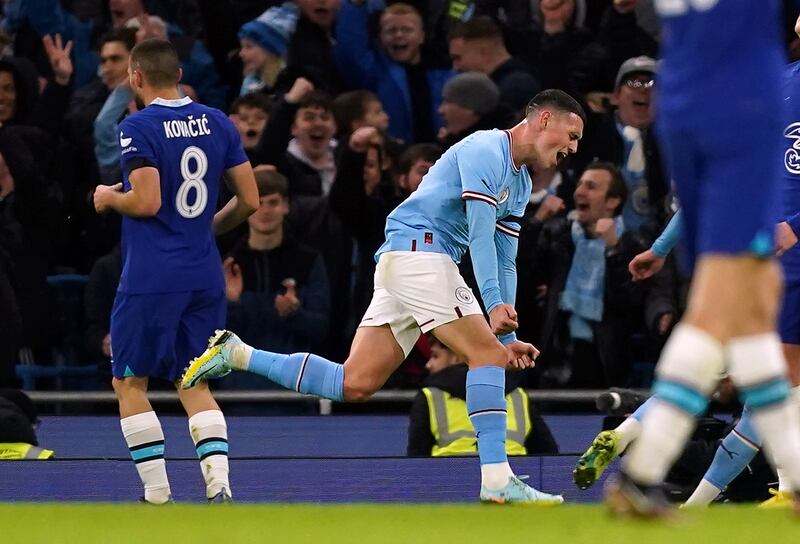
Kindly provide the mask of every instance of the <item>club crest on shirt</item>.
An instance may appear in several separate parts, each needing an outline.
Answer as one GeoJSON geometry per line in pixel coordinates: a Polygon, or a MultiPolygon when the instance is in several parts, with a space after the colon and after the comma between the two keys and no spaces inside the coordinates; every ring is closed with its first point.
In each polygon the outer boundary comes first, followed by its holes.
{"type": "Polygon", "coordinates": [[[464,304],[471,304],[473,301],[473,296],[471,292],[468,288],[462,286],[457,288],[455,292],[455,296],[458,301],[464,304]]]}
{"type": "Polygon", "coordinates": [[[510,189],[507,187],[500,193],[498,201],[501,204],[508,200],[510,193],[510,189]]]}

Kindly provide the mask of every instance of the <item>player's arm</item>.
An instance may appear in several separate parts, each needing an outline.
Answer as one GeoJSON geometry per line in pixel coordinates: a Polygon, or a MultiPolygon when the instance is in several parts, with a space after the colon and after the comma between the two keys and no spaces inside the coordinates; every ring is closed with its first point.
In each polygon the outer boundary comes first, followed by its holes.
{"type": "Polygon", "coordinates": [[[682,210],[678,210],[674,215],[657,240],[652,244],[651,248],[635,256],[628,265],[628,269],[632,276],[634,281],[639,281],[650,278],[657,273],[663,268],[666,258],[678,242],[682,234],[682,210]]]}
{"type": "MultiPolygon", "coordinates": [[[[519,218],[509,217],[496,222],[496,228],[494,236],[498,267],[498,276],[500,295],[503,302],[513,307],[515,304],[517,288],[517,275],[516,260],[520,228],[519,218]]],[[[516,341],[516,334],[512,331],[499,337],[502,343],[507,345],[516,341]]]]}
{"type": "Polygon", "coordinates": [[[251,164],[247,161],[224,171],[226,182],[235,195],[226,205],[215,214],[213,221],[213,228],[216,235],[222,234],[231,230],[247,219],[259,207],[259,196],[251,164]]]}
{"type": "Polygon", "coordinates": [[[113,186],[100,185],[95,189],[94,200],[95,208],[100,213],[105,213],[113,210],[119,213],[130,217],[143,218],[155,216],[161,207],[161,193],[159,172],[154,166],[143,166],[130,171],[128,178],[131,188],[128,192],[122,192],[123,186],[119,183],[113,186]]]}

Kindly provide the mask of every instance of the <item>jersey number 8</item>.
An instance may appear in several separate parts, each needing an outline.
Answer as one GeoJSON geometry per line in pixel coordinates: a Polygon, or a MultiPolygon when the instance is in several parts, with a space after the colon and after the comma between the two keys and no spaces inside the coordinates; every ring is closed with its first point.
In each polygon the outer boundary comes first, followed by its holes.
{"type": "Polygon", "coordinates": [[[657,11],[661,16],[666,17],[683,15],[690,9],[697,11],[707,11],[713,8],[720,0],[656,0],[656,7],[657,11]]]}
{"type": "Polygon", "coordinates": [[[181,173],[183,181],[178,189],[176,197],[176,208],[179,214],[185,218],[191,219],[200,216],[206,207],[208,199],[208,190],[204,180],[208,167],[207,157],[203,150],[194,146],[189,146],[184,150],[180,162],[181,173]],[[191,189],[195,189],[195,196],[192,204],[188,203],[191,189]],[[193,171],[191,168],[191,162],[194,158],[195,167],[193,171]]]}

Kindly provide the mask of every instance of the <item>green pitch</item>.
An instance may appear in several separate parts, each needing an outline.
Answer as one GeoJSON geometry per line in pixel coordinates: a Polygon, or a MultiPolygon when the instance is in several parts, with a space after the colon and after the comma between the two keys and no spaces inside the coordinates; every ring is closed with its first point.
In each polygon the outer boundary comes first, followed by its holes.
{"type": "Polygon", "coordinates": [[[329,506],[307,505],[175,505],[167,506],[86,504],[1,504],[0,509],[0,540],[4,543],[135,543],[139,544],[266,543],[402,543],[423,544],[522,542],[553,544],[610,543],[663,544],[720,544],[766,542],[797,542],[800,534],[800,520],[792,518],[787,511],[760,511],[751,506],[720,506],[708,510],[685,513],[680,520],[671,524],[612,520],[601,506],[566,506],[550,508],[515,508],[475,505],[341,505],[329,506]]]}

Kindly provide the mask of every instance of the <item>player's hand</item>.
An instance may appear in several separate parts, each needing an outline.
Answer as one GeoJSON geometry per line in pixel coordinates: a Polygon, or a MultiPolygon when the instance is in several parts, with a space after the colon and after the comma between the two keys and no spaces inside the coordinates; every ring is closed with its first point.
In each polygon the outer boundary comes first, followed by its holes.
{"type": "Polygon", "coordinates": [[[507,369],[512,369],[521,370],[534,367],[536,358],[539,354],[539,350],[531,344],[517,340],[506,346],[508,353],[507,369]]]}
{"type": "Polygon", "coordinates": [[[68,84],[73,72],[73,66],[70,55],[73,45],[73,41],[67,41],[66,45],[62,45],[62,38],[60,34],[55,34],[55,41],[52,36],[48,34],[42,38],[42,42],[53,72],[55,82],[60,85],[64,86],[68,84]]]}
{"type": "Polygon", "coordinates": [[[370,147],[381,146],[383,142],[383,138],[377,128],[370,126],[364,126],[366,127],[361,127],[354,131],[349,140],[349,146],[351,150],[357,153],[365,153],[370,147]]]}
{"type": "Polygon", "coordinates": [[[275,308],[281,318],[287,317],[299,310],[300,306],[300,302],[296,292],[296,282],[292,279],[287,279],[282,282],[282,286],[286,287],[286,293],[283,295],[277,295],[275,301],[275,308]]]}
{"type": "Polygon", "coordinates": [[[778,257],[782,256],[787,251],[793,247],[799,241],[797,236],[791,227],[787,222],[777,223],[775,236],[776,242],[775,252],[778,257]]]}
{"type": "Polygon", "coordinates": [[[602,218],[597,220],[595,227],[595,236],[605,241],[607,247],[615,247],[619,239],[616,232],[616,225],[614,219],[610,218],[602,218]]]}
{"type": "Polygon", "coordinates": [[[539,207],[534,215],[534,217],[537,221],[542,222],[546,221],[552,217],[563,211],[565,207],[563,199],[554,195],[547,195],[544,200],[540,203],[539,207]]]}
{"type": "Polygon", "coordinates": [[[314,90],[314,85],[307,79],[299,76],[295,81],[290,89],[284,96],[285,101],[291,104],[296,104],[300,102],[314,90]]]}
{"type": "Polygon", "coordinates": [[[111,339],[110,333],[105,335],[102,342],[102,351],[105,356],[109,358],[113,357],[112,356],[111,347],[111,339]]]}
{"type": "Polygon", "coordinates": [[[493,308],[489,314],[490,324],[493,334],[497,335],[506,334],[515,331],[518,327],[517,313],[512,305],[508,304],[500,304],[493,308]]]}
{"type": "Polygon", "coordinates": [[[638,3],[638,0],[614,0],[613,5],[614,9],[620,14],[626,14],[632,12],[635,8],[638,3]]]}
{"type": "Polygon", "coordinates": [[[118,193],[122,192],[123,185],[121,182],[111,186],[105,185],[98,185],[95,189],[93,197],[94,205],[97,212],[103,214],[114,210],[113,209],[112,205],[118,193]]]}
{"type": "Polygon", "coordinates": [[[232,257],[228,257],[223,263],[223,269],[225,280],[226,298],[232,302],[236,302],[240,300],[243,290],[243,279],[240,266],[236,263],[232,257]]]}
{"type": "Polygon", "coordinates": [[[640,281],[651,277],[657,273],[663,268],[666,259],[663,257],[659,257],[650,249],[649,249],[635,256],[629,264],[628,269],[631,274],[634,281],[640,281]]]}

